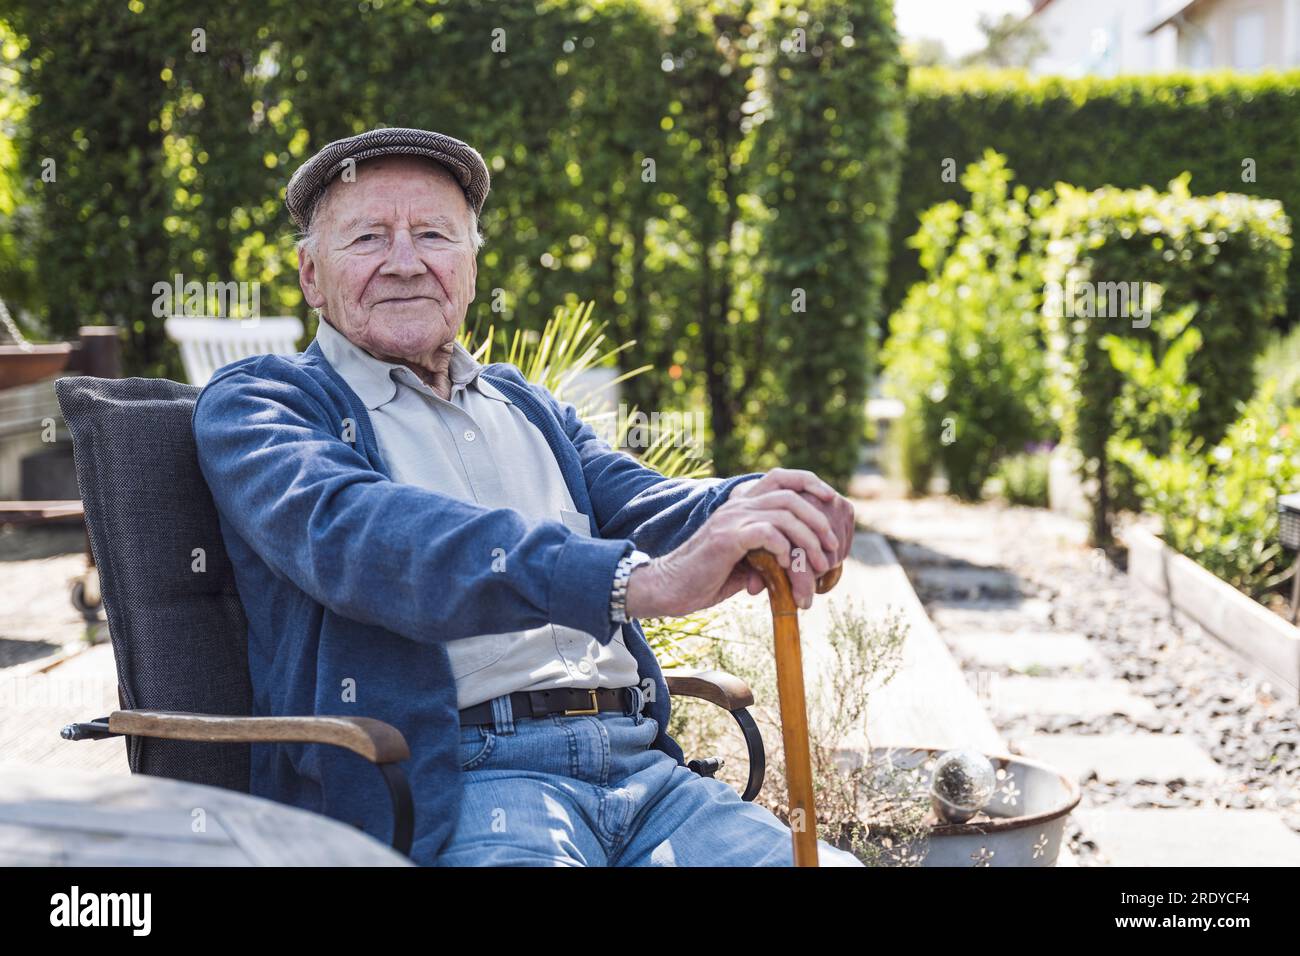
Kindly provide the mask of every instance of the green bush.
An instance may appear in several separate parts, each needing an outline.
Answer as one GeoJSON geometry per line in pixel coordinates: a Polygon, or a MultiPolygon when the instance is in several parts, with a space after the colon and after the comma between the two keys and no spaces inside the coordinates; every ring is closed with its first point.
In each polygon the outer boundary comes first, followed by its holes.
{"type": "MultiPolygon", "coordinates": [[[[896,308],[923,270],[907,242],[921,211],[941,202],[961,198],[961,187],[945,169],[965,167],[991,147],[1006,155],[1021,181],[1032,189],[1052,187],[1058,180],[1088,189],[1106,186],[1129,188],[1165,183],[1187,170],[1198,193],[1232,192],[1280,200],[1291,214],[1300,207],[1300,72],[1249,74],[1230,72],[1165,74],[1098,78],[1029,77],[1017,72],[913,70],[908,87],[908,144],[904,168],[908,170],[893,228],[887,308],[896,308]]],[[[1291,262],[1287,312],[1292,322],[1300,318],[1300,261],[1291,262]]]]}
{"type": "Polygon", "coordinates": [[[1008,456],[999,461],[990,480],[989,490],[1011,504],[1038,507],[1048,507],[1048,483],[1050,454],[1042,449],[1008,456]]]}
{"type": "Polygon", "coordinates": [[[1163,538],[1168,545],[1255,598],[1260,599],[1286,576],[1287,558],[1278,540],[1277,497],[1300,487],[1300,406],[1282,410],[1274,400],[1276,383],[1267,380],[1229,428],[1222,441],[1211,446],[1201,438],[1177,437],[1166,456],[1153,455],[1137,438],[1111,440],[1111,455],[1131,469],[1146,509],[1161,518],[1163,538]]]}
{"type": "Polygon", "coordinates": [[[1300,404],[1300,324],[1286,334],[1273,333],[1256,363],[1256,374],[1259,381],[1273,380],[1276,384],[1274,401],[1281,410],[1300,404]]]}
{"type": "Polygon", "coordinates": [[[975,500],[1000,457],[1053,434],[1039,318],[1041,241],[1033,216],[1045,199],[1011,183],[1012,175],[1003,158],[991,152],[966,170],[961,181],[971,196],[968,210],[948,201],[925,212],[912,243],[919,251],[926,278],[912,287],[901,309],[892,317],[892,333],[882,353],[887,388],[909,408],[900,424],[901,457],[914,492],[922,492],[936,464],[944,468],[952,494],[975,500]]]}
{"type": "Polygon", "coordinates": [[[1064,411],[1063,430],[1083,454],[1089,475],[1097,480],[1093,534],[1097,544],[1107,543],[1116,482],[1105,452],[1112,435],[1136,439],[1152,454],[1162,455],[1173,429],[1168,417],[1185,418],[1187,434],[1213,444],[1223,436],[1238,404],[1253,393],[1255,359],[1263,345],[1270,321],[1283,310],[1291,226],[1279,202],[1226,194],[1193,198],[1184,175],[1170,183],[1169,191],[1104,189],[1087,191],[1059,183],[1054,204],[1044,218],[1050,241],[1044,265],[1045,299],[1042,313],[1051,357],[1055,403],[1064,411]],[[1163,402],[1125,400],[1127,380],[1138,369],[1136,353],[1116,359],[1115,343],[1126,338],[1149,343],[1151,362],[1162,362],[1172,353],[1180,364],[1176,377],[1195,387],[1198,403],[1190,409],[1183,394],[1165,389],[1163,402]],[[1194,328],[1196,339],[1175,348],[1173,339],[1194,328]]]}
{"type": "MultiPolygon", "coordinates": [[[[3,15],[3,69],[23,92],[16,161],[0,146],[0,224],[10,220],[7,192],[33,200],[35,236],[13,251],[21,276],[0,260],[0,285],[58,335],[72,336],[80,323],[114,323],[125,329],[127,374],[180,376],[179,357],[147,303],[158,280],[259,281],[265,314],[302,313],[291,229],[280,198],[292,169],[328,141],[380,124],[432,127],[466,140],[482,151],[494,180],[484,213],[477,296],[466,325],[513,324],[537,332],[554,304],[595,300],[620,340],[632,340],[626,361],[670,371],[627,381],[627,400],[645,409],[708,403],[713,455],[724,474],[777,462],[805,465],[842,484],[856,463],[903,139],[903,73],[889,0],[789,0],[780,4],[703,0],[444,0],[392,0],[315,6],[281,0],[225,5],[218,24],[197,22],[191,5],[177,0],[13,0],[3,15]],[[40,181],[45,159],[55,161],[57,179],[40,181]],[[206,27],[206,47],[196,50],[195,28],[206,27]],[[7,185],[11,168],[26,177],[7,185]]],[[[4,133],[17,114],[0,100],[4,133]]]]}
{"type": "Polygon", "coordinates": [[[770,104],[755,131],[755,165],[763,170],[755,191],[772,214],[761,226],[766,275],[755,364],[764,367],[763,412],[768,441],[759,465],[811,468],[843,489],[859,460],[858,442],[878,329],[888,253],[888,226],[894,211],[904,133],[902,104],[905,79],[889,0],[805,0],[779,5],[764,40],[774,53],[763,68],[770,104]],[[806,53],[796,53],[791,40],[806,33],[806,53]]]}

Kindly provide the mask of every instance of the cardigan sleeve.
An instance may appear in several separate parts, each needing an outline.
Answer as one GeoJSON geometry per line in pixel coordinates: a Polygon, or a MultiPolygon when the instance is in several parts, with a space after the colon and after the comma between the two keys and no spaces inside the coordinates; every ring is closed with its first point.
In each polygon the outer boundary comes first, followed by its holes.
{"type": "Polygon", "coordinates": [[[252,364],[229,367],[208,383],[195,404],[193,423],[199,463],[219,512],[270,568],[335,613],[426,643],[556,624],[574,627],[608,643],[618,628],[609,621],[608,604],[616,563],[629,547],[629,540],[593,538],[574,533],[561,522],[528,523],[513,509],[489,509],[409,484],[394,482],[375,469],[350,439],[349,423],[319,383],[284,358],[266,355],[252,364]]]}
{"type": "Polygon", "coordinates": [[[632,540],[640,550],[657,557],[682,545],[727,498],[738,483],[763,477],[761,472],[729,478],[668,478],[625,452],[615,450],[578,416],[575,405],[557,400],[548,390],[534,384],[528,387],[552,409],[578,453],[601,537],[632,540]]]}

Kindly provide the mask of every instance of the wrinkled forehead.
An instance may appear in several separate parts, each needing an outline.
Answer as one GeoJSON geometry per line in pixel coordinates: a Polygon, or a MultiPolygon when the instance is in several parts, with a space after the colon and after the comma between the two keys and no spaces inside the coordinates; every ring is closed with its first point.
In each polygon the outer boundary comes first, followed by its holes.
{"type": "Polygon", "coordinates": [[[443,166],[432,159],[416,156],[382,156],[356,163],[354,179],[348,180],[341,174],[333,179],[325,189],[312,221],[314,226],[339,225],[357,218],[391,217],[394,212],[446,217],[467,224],[470,217],[469,203],[457,178],[443,166]]]}

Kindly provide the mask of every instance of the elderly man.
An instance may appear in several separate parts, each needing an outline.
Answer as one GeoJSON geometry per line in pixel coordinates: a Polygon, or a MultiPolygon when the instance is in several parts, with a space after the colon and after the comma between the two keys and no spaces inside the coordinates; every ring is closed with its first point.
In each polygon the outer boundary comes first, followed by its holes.
{"type": "MultiPolygon", "coordinates": [[[[193,418],[200,465],[213,494],[246,612],[255,713],[369,716],[395,725],[411,744],[408,772],[417,808],[412,858],[425,865],[791,865],[791,832],[768,811],[685,767],[681,749],[667,733],[670,700],[663,675],[635,618],[690,613],[763,583],[743,560],[749,549],[768,548],[789,571],[798,603],[810,606],[816,577],[845,559],[854,528],[849,504],[811,472],[784,470],[723,480],[670,480],[602,442],[574,411],[506,364],[482,366],[454,340],[476,291],[479,214],[490,185],[479,152],[452,137],[421,130],[383,128],[329,144],[294,173],[285,200],[304,236],[299,246],[300,287],[321,318],[317,339],[298,356],[257,356],[222,367],[199,396],[193,418]]],[[[392,826],[381,782],[349,751],[318,744],[253,746],[252,792],[352,822],[383,840],[392,826]]],[[[854,866],[856,858],[821,843],[822,862],[854,866]]]]}

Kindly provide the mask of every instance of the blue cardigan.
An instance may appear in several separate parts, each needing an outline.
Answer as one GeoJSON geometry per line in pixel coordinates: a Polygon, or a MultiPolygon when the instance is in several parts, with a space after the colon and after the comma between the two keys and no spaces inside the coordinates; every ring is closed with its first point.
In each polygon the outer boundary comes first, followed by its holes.
{"type": "MultiPolygon", "coordinates": [[[[553,451],[576,507],[591,517],[593,537],[582,536],[558,521],[529,525],[512,509],[490,509],[392,480],[381,457],[366,408],[313,343],[303,354],[246,358],[220,368],[198,396],[192,419],[200,466],[213,496],[247,620],[254,715],[345,715],[380,719],[401,730],[412,750],[406,766],[416,808],[412,860],[432,866],[458,819],[462,793],[455,686],[444,641],[560,623],[610,641],[618,630],[607,617],[615,564],[631,544],[654,556],[683,543],[748,475],[721,481],[669,479],[608,446],[565,404],[506,364],[489,364],[482,373],[541,430],[553,451]]],[[[355,824],[385,843],[391,838],[391,806],[381,775],[362,758],[338,747],[316,744],[253,744],[250,792],[355,824]]],[[[662,671],[637,622],[621,626],[649,699],[646,713],[660,723],[654,746],[684,764],[682,748],[666,733],[671,703],[662,671]]]]}

